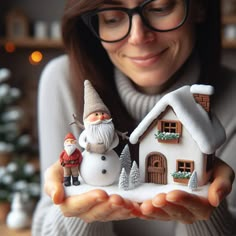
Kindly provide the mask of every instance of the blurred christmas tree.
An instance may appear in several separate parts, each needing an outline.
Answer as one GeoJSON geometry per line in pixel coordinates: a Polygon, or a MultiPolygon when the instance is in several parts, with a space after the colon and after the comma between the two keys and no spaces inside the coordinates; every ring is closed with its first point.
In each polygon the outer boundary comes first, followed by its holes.
{"type": "Polygon", "coordinates": [[[13,195],[17,192],[21,192],[23,195],[26,201],[28,201],[33,198],[38,198],[39,194],[39,171],[35,164],[32,164],[36,161],[31,158],[36,156],[35,153],[35,146],[32,142],[31,135],[22,130],[21,123],[22,119],[25,119],[23,110],[17,103],[21,96],[21,92],[19,89],[12,87],[7,83],[11,74],[9,70],[5,69],[0,69],[0,202],[10,202],[13,195]]]}

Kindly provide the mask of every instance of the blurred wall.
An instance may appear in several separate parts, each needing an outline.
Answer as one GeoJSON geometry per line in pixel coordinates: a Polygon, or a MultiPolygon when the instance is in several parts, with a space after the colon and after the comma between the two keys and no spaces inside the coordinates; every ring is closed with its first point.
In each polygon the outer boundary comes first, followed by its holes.
{"type": "Polygon", "coordinates": [[[223,49],[222,54],[222,64],[227,65],[227,66],[236,70],[236,48],[234,49],[223,49]]]}
{"type": "Polygon", "coordinates": [[[23,9],[28,16],[33,20],[44,20],[48,21],[60,19],[62,14],[65,2],[65,0],[0,0],[0,11],[1,13],[13,7],[17,7],[23,9]]]}
{"type": "MultiPolygon", "coordinates": [[[[5,67],[11,70],[12,75],[9,81],[11,84],[21,89],[23,94],[21,103],[24,107],[27,118],[26,123],[27,127],[34,137],[37,143],[37,95],[40,76],[45,65],[52,59],[64,53],[63,48],[47,48],[27,47],[21,48],[17,47],[13,53],[7,53],[3,45],[0,45],[0,68],[5,67]],[[29,62],[29,55],[36,50],[40,50],[43,54],[43,58],[42,62],[36,65],[31,65],[29,62]]],[[[0,38],[4,37],[6,26],[5,17],[8,11],[14,8],[18,8],[24,11],[28,18],[31,28],[31,35],[32,37],[34,24],[37,21],[43,21],[49,24],[54,21],[60,21],[64,8],[65,0],[0,0],[0,38]]]]}

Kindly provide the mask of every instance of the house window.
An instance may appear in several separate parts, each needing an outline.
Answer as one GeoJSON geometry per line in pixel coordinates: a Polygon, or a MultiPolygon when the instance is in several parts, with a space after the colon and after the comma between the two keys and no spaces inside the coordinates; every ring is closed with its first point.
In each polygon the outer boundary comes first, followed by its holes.
{"type": "Polygon", "coordinates": [[[194,161],[184,160],[177,160],[177,165],[176,170],[182,172],[190,172],[192,173],[194,169],[194,161]]]}
{"type": "Polygon", "coordinates": [[[156,136],[159,142],[168,143],[178,143],[182,132],[182,126],[181,122],[174,120],[159,120],[158,123],[157,128],[158,130],[156,136]]]}
{"type": "Polygon", "coordinates": [[[178,133],[178,129],[177,124],[176,122],[167,121],[165,122],[166,121],[162,122],[162,131],[165,132],[174,133],[178,133]]]}

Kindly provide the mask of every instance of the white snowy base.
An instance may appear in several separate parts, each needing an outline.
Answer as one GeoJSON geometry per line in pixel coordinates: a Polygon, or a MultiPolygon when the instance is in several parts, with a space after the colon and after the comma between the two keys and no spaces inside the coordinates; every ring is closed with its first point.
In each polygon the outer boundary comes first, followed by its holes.
{"type": "Polygon", "coordinates": [[[96,189],[100,189],[105,191],[109,194],[107,195],[117,194],[123,197],[124,198],[129,199],[135,202],[142,202],[145,200],[151,199],[156,195],[159,193],[167,193],[174,190],[181,190],[207,198],[208,194],[208,190],[210,184],[199,187],[195,191],[191,191],[186,185],[176,184],[161,185],[149,183],[144,183],[134,189],[125,191],[120,189],[119,188],[117,183],[114,184],[114,185],[102,187],[93,186],[85,184],[81,179],[81,185],[77,186],[73,186],[65,187],[65,190],[66,196],[70,196],[77,195],[88,192],[88,191],[96,189]]]}

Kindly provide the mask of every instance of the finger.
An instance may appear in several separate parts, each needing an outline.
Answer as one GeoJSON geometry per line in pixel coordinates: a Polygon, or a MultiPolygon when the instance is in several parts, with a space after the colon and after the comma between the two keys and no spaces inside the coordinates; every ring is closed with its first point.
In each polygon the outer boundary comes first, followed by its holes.
{"type": "Polygon", "coordinates": [[[135,202],[134,204],[130,201],[124,199],[118,195],[110,195],[109,200],[103,203],[96,205],[89,209],[89,212],[83,213],[78,216],[86,221],[86,222],[101,221],[121,220],[128,219],[136,217],[136,215],[132,212],[136,210],[135,202]]]}
{"type": "Polygon", "coordinates": [[[156,196],[152,201],[148,201],[144,202],[142,210],[144,210],[142,212],[150,217],[160,220],[164,220],[166,221],[173,220],[177,220],[183,223],[185,223],[189,224],[194,222],[194,217],[192,213],[183,207],[181,206],[175,205],[167,201],[166,198],[167,194],[163,193],[161,193],[156,196]]]}
{"type": "Polygon", "coordinates": [[[63,180],[63,171],[61,167],[59,162],[56,162],[56,163],[46,170],[44,176],[44,182],[45,182],[44,186],[44,190],[46,194],[50,196],[55,204],[60,204],[64,199],[64,189],[62,184],[63,180]]]}
{"type": "Polygon", "coordinates": [[[124,219],[133,218],[141,215],[140,207],[138,203],[130,201],[131,200],[125,199],[123,198],[118,195],[112,195],[110,199],[110,201],[112,204],[115,210],[107,217],[112,218],[115,220],[120,219],[124,219]],[[127,216],[125,217],[121,213],[121,217],[118,217],[120,213],[120,209],[125,210],[123,211],[127,213],[127,216]],[[128,212],[124,211],[127,210],[128,210],[128,212]]]}
{"type": "Polygon", "coordinates": [[[119,209],[114,209],[114,211],[105,217],[100,220],[103,222],[112,221],[125,220],[132,219],[137,217],[136,215],[132,213],[132,211],[122,208],[124,209],[117,208],[119,209]]]}
{"type": "Polygon", "coordinates": [[[217,207],[224,198],[231,192],[232,188],[232,184],[234,180],[235,176],[233,169],[224,162],[221,160],[217,158],[216,163],[214,167],[213,174],[213,181],[209,188],[208,197],[209,201],[212,206],[217,207]]]}
{"type": "Polygon", "coordinates": [[[88,211],[92,208],[98,204],[99,204],[108,200],[109,197],[108,196],[105,191],[99,190],[93,190],[86,193],[79,195],[73,196],[66,198],[62,204],[61,203],[60,207],[64,215],[68,217],[74,216],[78,216],[80,214],[84,213],[88,211]]]}
{"type": "Polygon", "coordinates": [[[110,203],[105,202],[95,206],[87,212],[85,213],[79,214],[78,217],[83,219],[85,222],[90,223],[96,221],[101,221],[106,222],[104,221],[121,220],[128,219],[132,217],[131,214],[132,214],[130,209],[127,209],[120,206],[110,204],[110,203]]]}
{"type": "Polygon", "coordinates": [[[193,214],[187,209],[181,205],[176,205],[171,203],[167,201],[162,201],[160,204],[160,201],[158,199],[154,198],[152,202],[155,207],[159,206],[169,217],[169,219],[179,221],[186,224],[190,224],[194,222],[195,220],[195,218],[193,214]]]}
{"type": "Polygon", "coordinates": [[[140,208],[143,215],[143,216],[140,217],[144,219],[155,220],[153,219],[158,220],[169,221],[170,219],[169,215],[164,211],[160,208],[153,205],[152,200],[146,200],[141,204],[140,208]]]}
{"type": "Polygon", "coordinates": [[[196,221],[197,220],[206,220],[210,217],[212,210],[213,212],[213,207],[209,204],[208,199],[192,194],[187,193],[187,192],[176,190],[169,192],[166,196],[166,200],[171,203],[175,205],[181,206],[185,208],[187,210],[192,213],[196,221]]]}

